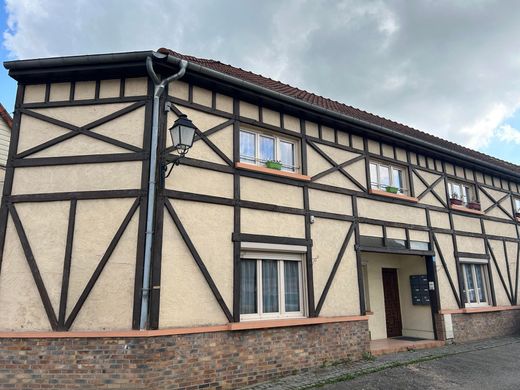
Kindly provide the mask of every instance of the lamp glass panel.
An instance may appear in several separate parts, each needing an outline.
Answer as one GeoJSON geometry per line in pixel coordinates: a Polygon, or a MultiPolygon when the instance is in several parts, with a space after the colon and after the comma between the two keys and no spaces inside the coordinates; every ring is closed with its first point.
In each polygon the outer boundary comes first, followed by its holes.
{"type": "Polygon", "coordinates": [[[195,129],[191,127],[184,126],[180,126],[180,135],[181,135],[180,139],[180,143],[188,148],[192,146],[195,132],[195,129]]]}

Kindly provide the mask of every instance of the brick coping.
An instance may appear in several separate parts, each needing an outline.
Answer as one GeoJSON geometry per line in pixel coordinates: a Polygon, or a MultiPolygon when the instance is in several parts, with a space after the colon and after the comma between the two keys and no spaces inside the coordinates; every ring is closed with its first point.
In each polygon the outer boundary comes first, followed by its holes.
{"type": "Polygon", "coordinates": [[[126,338],[156,337],[163,336],[233,331],[263,329],[312,325],[331,323],[362,321],[368,321],[368,316],[338,316],[336,317],[300,318],[292,319],[259,321],[249,321],[222,325],[195,327],[152,330],[90,331],[65,332],[61,331],[28,331],[24,332],[8,331],[0,332],[0,339],[7,338],[126,338]]]}
{"type": "Polygon", "coordinates": [[[487,306],[485,307],[475,307],[471,308],[453,309],[439,310],[439,314],[470,314],[474,313],[493,312],[501,311],[516,310],[520,310],[520,306],[487,306]]]}

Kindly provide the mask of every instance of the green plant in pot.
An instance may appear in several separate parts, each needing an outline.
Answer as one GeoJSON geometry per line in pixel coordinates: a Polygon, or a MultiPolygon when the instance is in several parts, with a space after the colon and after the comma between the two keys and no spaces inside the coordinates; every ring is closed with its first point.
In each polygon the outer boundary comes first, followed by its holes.
{"type": "Polygon", "coordinates": [[[454,193],[450,195],[450,203],[451,205],[455,205],[459,206],[463,204],[463,202],[459,195],[460,194],[454,193]]]}
{"type": "Polygon", "coordinates": [[[281,170],[282,168],[282,163],[281,161],[271,160],[267,160],[265,164],[267,168],[278,170],[281,170]]]}
{"type": "Polygon", "coordinates": [[[398,192],[398,188],[396,187],[391,186],[387,186],[386,188],[386,192],[393,193],[393,194],[397,194],[398,192]]]}

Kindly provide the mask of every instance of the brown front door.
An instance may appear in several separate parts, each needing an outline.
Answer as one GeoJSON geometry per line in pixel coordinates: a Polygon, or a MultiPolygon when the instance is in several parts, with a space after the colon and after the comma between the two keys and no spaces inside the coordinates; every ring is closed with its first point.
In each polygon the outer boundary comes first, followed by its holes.
{"type": "Polygon", "coordinates": [[[392,268],[383,268],[382,271],[384,296],[386,320],[387,337],[394,337],[402,335],[402,323],[401,318],[399,294],[397,270],[392,268]]]}

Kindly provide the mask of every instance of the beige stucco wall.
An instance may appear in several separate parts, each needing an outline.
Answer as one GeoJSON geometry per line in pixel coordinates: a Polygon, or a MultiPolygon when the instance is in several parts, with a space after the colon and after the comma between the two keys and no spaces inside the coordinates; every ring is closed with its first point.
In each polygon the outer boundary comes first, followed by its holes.
{"type": "MultiPolygon", "coordinates": [[[[313,239],[313,246],[312,250],[314,281],[315,301],[318,302],[324,290],[325,286],[350,226],[348,222],[330,220],[317,218],[311,228],[311,235],[313,239]]],[[[355,252],[353,250],[354,239],[352,237],[343,257],[324,304],[321,315],[337,316],[344,315],[355,315],[359,313],[359,299],[357,287],[357,276],[355,252]]]]}
{"type": "Polygon", "coordinates": [[[404,223],[420,225],[426,225],[426,220],[425,211],[422,209],[395,204],[385,203],[383,208],[381,203],[375,200],[367,199],[360,199],[358,201],[358,209],[361,216],[369,218],[404,223]]]}
{"type": "Polygon", "coordinates": [[[447,268],[447,272],[441,261],[440,254],[435,246],[436,258],[435,262],[438,280],[438,288],[440,296],[440,309],[457,309],[458,305],[450,285],[449,280],[447,275],[449,274],[455,287],[456,292],[460,298],[460,293],[458,287],[457,271],[452,240],[452,236],[447,234],[436,234],[436,237],[440,246],[447,268]]]}
{"type": "MultiPolygon", "coordinates": [[[[180,326],[196,326],[227,323],[227,320],[182,238],[169,215],[165,215],[164,222],[164,237],[163,244],[161,278],[160,328],[164,328],[180,326]]],[[[195,247],[199,253],[215,282],[228,306],[232,310],[232,269],[233,264],[231,234],[233,209],[229,207],[198,204],[175,201],[173,205],[186,229],[189,233],[195,247]],[[196,213],[197,220],[187,215],[192,212],[196,213]],[[207,229],[200,229],[202,219],[207,229]]]]}
{"type": "Polygon", "coordinates": [[[382,275],[382,268],[396,268],[398,273],[398,278],[401,314],[403,328],[402,330],[403,336],[420,337],[434,339],[430,306],[412,305],[411,296],[410,275],[426,275],[426,268],[424,258],[416,256],[403,256],[383,254],[364,253],[361,260],[367,265],[368,277],[368,286],[370,309],[373,314],[369,315],[369,328],[372,340],[387,338],[386,327],[386,321],[382,275]]]}

